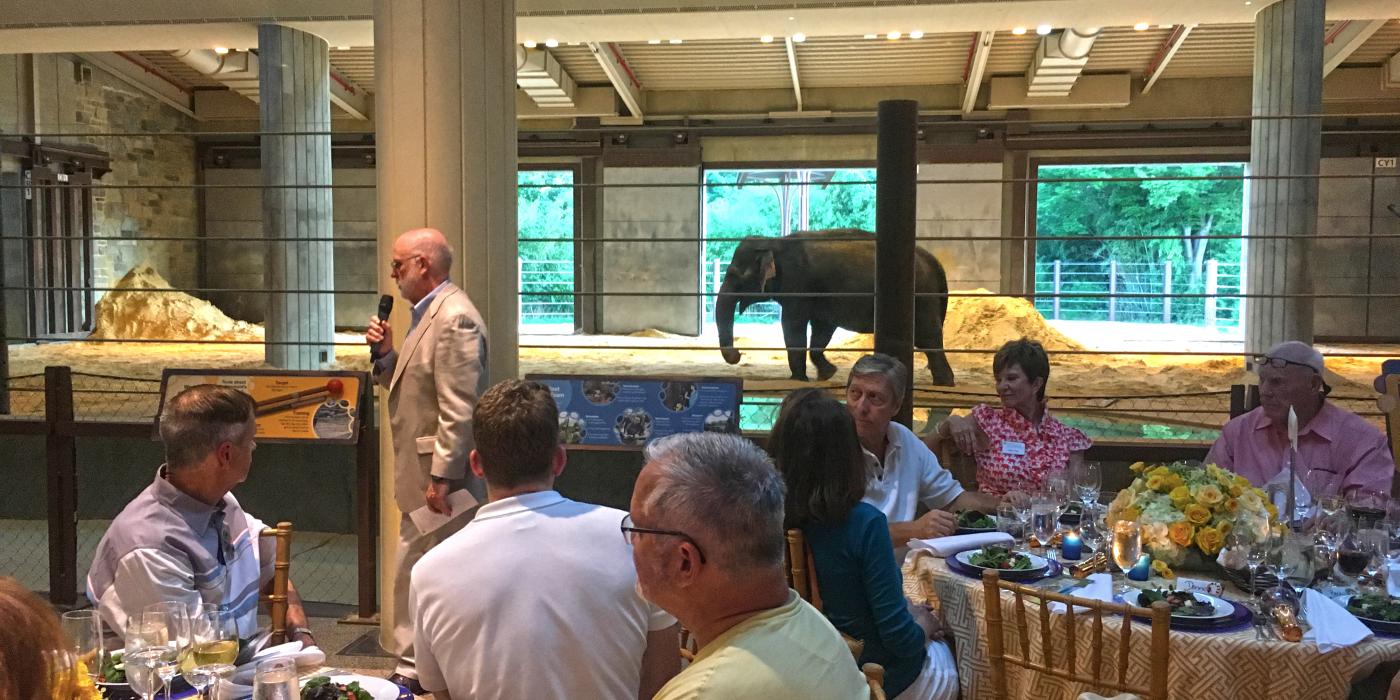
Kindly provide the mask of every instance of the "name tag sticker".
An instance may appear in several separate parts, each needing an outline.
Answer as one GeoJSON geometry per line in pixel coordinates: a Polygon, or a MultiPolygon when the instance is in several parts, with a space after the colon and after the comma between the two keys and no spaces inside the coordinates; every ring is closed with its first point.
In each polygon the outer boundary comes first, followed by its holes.
{"type": "Polygon", "coordinates": [[[1026,447],[1024,443],[1019,441],[1003,441],[1001,449],[1003,454],[1023,456],[1026,454],[1026,447]]]}

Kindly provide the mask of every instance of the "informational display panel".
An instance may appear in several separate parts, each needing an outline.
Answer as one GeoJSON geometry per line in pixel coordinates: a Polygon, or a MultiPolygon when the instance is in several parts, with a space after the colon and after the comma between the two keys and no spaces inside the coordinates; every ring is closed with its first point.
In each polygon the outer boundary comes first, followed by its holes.
{"type": "Polygon", "coordinates": [[[189,387],[201,384],[213,384],[239,389],[249,394],[255,402],[256,440],[269,442],[315,442],[337,444],[356,443],[360,427],[361,407],[368,379],[364,372],[336,371],[245,370],[166,369],[163,375],[159,416],[163,413],[167,400],[189,387]]]}
{"type": "Polygon", "coordinates": [[[739,407],[742,397],[742,379],[729,378],[671,377],[616,377],[589,375],[531,375],[527,378],[548,386],[558,406],[562,443],[584,449],[639,449],[650,441],[669,435],[688,432],[739,432],[739,407]]]}

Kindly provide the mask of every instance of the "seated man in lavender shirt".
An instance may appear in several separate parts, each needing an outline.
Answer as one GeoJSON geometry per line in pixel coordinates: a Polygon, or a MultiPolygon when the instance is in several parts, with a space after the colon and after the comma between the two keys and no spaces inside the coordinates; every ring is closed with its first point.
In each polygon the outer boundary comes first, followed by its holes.
{"type": "Polygon", "coordinates": [[[1274,479],[1286,466],[1285,459],[1289,445],[1288,418],[1290,405],[1296,414],[1298,427],[1299,472],[1305,487],[1315,494],[1334,492],[1342,495],[1359,489],[1389,494],[1395,466],[1384,433],[1362,418],[1326,400],[1331,388],[1323,381],[1324,359],[1316,349],[1297,340],[1276,344],[1267,354],[1253,358],[1259,380],[1260,406],[1228,422],[1205,460],[1244,476],[1255,486],[1262,486],[1274,479]]]}

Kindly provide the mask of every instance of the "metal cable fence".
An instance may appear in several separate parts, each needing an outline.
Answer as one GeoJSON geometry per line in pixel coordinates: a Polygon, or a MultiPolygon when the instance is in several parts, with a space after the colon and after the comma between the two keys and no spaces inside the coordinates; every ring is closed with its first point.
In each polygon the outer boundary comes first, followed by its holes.
{"type": "Polygon", "coordinates": [[[1196,325],[1235,330],[1242,322],[1242,264],[1237,262],[1204,261],[1199,270],[1173,265],[1172,261],[1146,262],[1038,260],[1035,269],[1035,286],[1037,294],[1036,307],[1047,319],[1196,325]]]}

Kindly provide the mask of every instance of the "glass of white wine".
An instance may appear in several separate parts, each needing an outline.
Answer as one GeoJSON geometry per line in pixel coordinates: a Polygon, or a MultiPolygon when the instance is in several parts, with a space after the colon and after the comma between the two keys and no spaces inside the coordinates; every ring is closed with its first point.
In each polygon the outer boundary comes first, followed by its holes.
{"type": "Polygon", "coordinates": [[[191,619],[191,648],[187,660],[182,666],[182,672],[186,681],[203,696],[205,687],[230,674],[239,652],[239,643],[235,621],[231,612],[214,605],[205,605],[197,608],[191,619]]]}
{"type": "MultiPolygon", "coordinates": [[[[1125,578],[1129,570],[1136,565],[1142,553],[1140,524],[1135,520],[1124,520],[1114,521],[1112,530],[1111,557],[1115,565],[1122,573],[1125,578]]],[[[1132,589],[1124,581],[1118,589],[1118,593],[1125,595],[1132,589]]]]}

